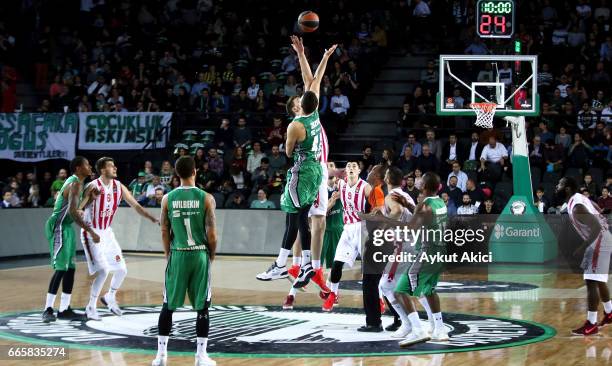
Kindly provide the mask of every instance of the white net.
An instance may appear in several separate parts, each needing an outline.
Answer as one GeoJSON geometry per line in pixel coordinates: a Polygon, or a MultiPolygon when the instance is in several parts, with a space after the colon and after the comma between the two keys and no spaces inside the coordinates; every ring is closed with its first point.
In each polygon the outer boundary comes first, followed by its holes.
{"type": "Polygon", "coordinates": [[[471,103],[470,106],[476,113],[476,120],[475,125],[479,127],[486,128],[493,128],[493,119],[495,114],[497,103],[471,103]]]}

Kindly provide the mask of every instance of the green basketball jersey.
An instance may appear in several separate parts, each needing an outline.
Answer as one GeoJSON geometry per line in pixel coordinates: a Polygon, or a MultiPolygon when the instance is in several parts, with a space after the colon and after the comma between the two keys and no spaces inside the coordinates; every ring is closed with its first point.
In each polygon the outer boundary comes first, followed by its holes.
{"type": "Polygon", "coordinates": [[[321,123],[320,123],[318,111],[314,111],[311,115],[297,117],[292,120],[303,124],[306,131],[306,138],[301,142],[296,145],[292,156],[296,164],[307,160],[316,161],[318,156],[320,156],[322,148],[321,133],[321,123]]]}
{"type": "MultiPolygon", "coordinates": [[[[72,175],[66,180],[59,191],[53,210],[51,217],[51,219],[60,220],[62,224],[70,224],[73,222],[73,218],[68,214],[68,212],[70,205],[70,195],[68,195],[68,199],[64,198],[64,192],[70,184],[75,182],[79,182],[77,175],[72,175]]],[[[83,185],[79,196],[81,196],[83,192],[83,185]]]]}
{"type": "Polygon", "coordinates": [[[202,190],[196,187],[180,186],[167,194],[168,216],[171,226],[173,237],[171,245],[171,250],[206,250],[207,238],[205,223],[205,199],[206,193],[202,190]]]}
{"type": "Polygon", "coordinates": [[[426,243],[428,247],[439,246],[444,246],[443,239],[442,239],[448,218],[447,212],[447,208],[443,200],[437,196],[432,196],[424,198],[423,205],[431,208],[433,217],[431,223],[426,226],[426,230],[434,230],[438,233],[435,235],[428,235],[428,239],[426,243]]]}
{"type": "Polygon", "coordinates": [[[342,231],[344,226],[343,219],[343,209],[341,200],[340,198],[336,200],[334,205],[328,213],[326,220],[326,230],[332,231],[337,230],[342,231]]]}

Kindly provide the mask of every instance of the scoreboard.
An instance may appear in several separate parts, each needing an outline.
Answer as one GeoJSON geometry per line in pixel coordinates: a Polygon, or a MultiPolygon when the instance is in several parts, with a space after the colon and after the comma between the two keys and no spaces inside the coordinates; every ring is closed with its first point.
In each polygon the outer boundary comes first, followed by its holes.
{"type": "Polygon", "coordinates": [[[477,5],[476,17],[477,33],[481,38],[511,38],[514,33],[514,28],[515,6],[514,1],[510,0],[478,0],[477,5]]]}

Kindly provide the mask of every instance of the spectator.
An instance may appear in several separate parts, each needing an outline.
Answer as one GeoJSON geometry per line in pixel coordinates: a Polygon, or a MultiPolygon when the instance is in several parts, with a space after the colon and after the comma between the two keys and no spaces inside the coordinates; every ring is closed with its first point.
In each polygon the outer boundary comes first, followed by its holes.
{"type": "MultiPolygon", "coordinates": [[[[215,135],[215,143],[220,149],[227,150],[234,148],[234,135],[233,131],[230,126],[230,120],[224,117],[221,121],[220,127],[216,130],[215,135]]],[[[215,170],[212,165],[210,169],[215,170]]]]}
{"type": "Polygon", "coordinates": [[[145,186],[145,195],[147,199],[147,200],[152,201],[151,200],[155,199],[156,192],[159,188],[163,190],[165,194],[165,187],[161,184],[161,180],[159,176],[153,176],[152,180],[148,183],[145,186]]]}
{"type": "Polygon", "coordinates": [[[602,110],[601,115],[601,121],[605,123],[606,123],[607,127],[612,125],[612,98],[608,103],[608,105],[602,110]]]}
{"type": "Polygon", "coordinates": [[[479,36],[475,36],[473,39],[472,43],[464,50],[464,53],[470,55],[485,55],[489,53],[489,52],[486,46],[482,41],[479,36]]]}
{"type": "Polygon", "coordinates": [[[586,170],[590,165],[590,155],[592,151],[591,146],[586,143],[582,138],[581,134],[577,132],[574,136],[574,144],[570,148],[568,152],[568,167],[572,167],[586,170]]]}
{"type": "Polygon", "coordinates": [[[596,182],[593,179],[592,175],[590,173],[586,173],[588,174],[585,174],[583,180],[583,184],[582,186],[588,190],[590,197],[596,197],[598,192],[600,191],[598,186],[596,182]]]}
{"type": "MultiPolygon", "coordinates": [[[[245,192],[247,189],[247,180],[243,169],[235,159],[229,169],[229,175],[232,180],[233,185],[237,190],[245,192]]],[[[237,148],[237,150],[239,149],[241,148],[237,148]]]]}
{"type": "Polygon", "coordinates": [[[457,215],[457,208],[455,202],[451,199],[450,198],[448,193],[446,192],[442,192],[440,196],[443,200],[447,208],[447,212],[449,217],[451,217],[457,215]]]}
{"type": "Polygon", "coordinates": [[[545,143],[545,147],[543,153],[543,159],[546,165],[547,171],[559,171],[563,169],[563,148],[559,145],[554,144],[553,139],[548,139],[545,143]]]}
{"type": "Polygon", "coordinates": [[[420,143],[416,141],[416,137],[414,133],[410,133],[407,138],[407,142],[403,145],[401,154],[404,155],[404,151],[406,147],[411,147],[413,156],[417,158],[421,155],[422,151],[422,147],[420,143]]]}
{"type": "Polygon", "coordinates": [[[484,200],[484,194],[481,188],[477,186],[476,182],[472,179],[468,179],[466,186],[466,193],[468,193],[470,197],[471,201],[474,205],[479,206],[484,200]]]}
{"type": "Polygon", "coordinates": [[[417,160],[412,154],[412,147],[408,146],[404,148],[404,153],[397,162],[397,166],[401,169],[403,174],[406,175],[411,174],[415,169],[417,165],[417,160]]]}
{"type": "Polygon", "coordinates": [[[478,213],[482,215],[495,215],[499,214],[499,211],[495,205],[492,198],[488,198],[484,200],[484,205],[480,205],[478,208],[478,213]]]}
{"type": "Polygon", "coordinates": [[[262,157],[260,166],[255,169],[252,173],[251,179],[254,184],[254,190],[263,187],[267,186],[271,181],[273,174],[268,157],[262,157]]]}
{"type": "Polygon", "coordinates": [[[242,194],[238,193],[237,193],[232,196],[232,200],[226,205],[226,208],[231,209],[246,209],[247,205],[242,194]]]}
{"type": "Polygon", "coordinates": [[[139,171],[137,178],[132,181],[129,186],[130,191],[137,201],[142,204],[142,203],[146,202],[146,191],[145,187],[146,183],[146,173],[143,171],[139,171]]]}
{"type": "MultiPolygon", "coordinates": [[[[572,139],[570,135],[565,132],[567,131],[565,127],[561,126],[559,129],[559,133],[555,136],[555,141],[553,142],[557,145],[561,145],[561,146],[564,150],[568,150],[572,143],[572,139]]],[[[545,142],[546,144],[546,139],[545,142]]]]}
{"type": "Polygon", "coordinates": [[[194,100],[194,107],[197,112],[204,113],[207,117],[210,112],[212,112],[212,102],[211,98],[209,94],[209,89],[205,88],[200,91],[200,95],[194,100]]]}
{"type": "Polygon", "coordinates": [[[577,121],[577,125],[580,130],[594,129],[597,121],[597,116],[596,112],[592,111],[589,103],[586,102],[582,104],[582,109],[578,113],[577,121]]]}
{"type": "Polygon", "coordinates": [[[285,155],[280,153],[279,145],[273,145],[271,150],[271,154],[268,158],[270,167],[273,174],[278,171],[284,170],[287,164],[287,160],[285,155]]]}
{"type": "Polygon", "coordinates": [[[53,182],[52,180],[52,176],[51,172],[47,171],[45,171],[43,175],[43,179],[40,181],[39,186],[40,198],[40,202],[45,202],[51,198],[52,198],[51,187],[53,182]]]}
{"type": "Polygon", "coordinates": [[[379,164],[383,166],[384,168],[385,169],[390,167],[394,165],[394,159],[395,161],[394,153],[392,149],[384,149],[382,154],[382,158],[379,164]]]}
{"type": "Polygon", "coordinates": [[[273,146],[276,145],[280,145],[284,143],[286,139],[286,128],[282,124],[282,119],[276,115],[273,119],[273,126],[267,130],[266,134],[267,138],[266,139],[268,143],[273,146]]]}
{"type": "Polygon", "coordinates": [[[257,98],[258,93],[260,90],[260,86],[257,82],[257,80],[255,76],[251,76],[250,79],[250,84],[248,88],[247,89],[247,97],[253,101],[257,98]]]}
{"type": "Polygon", "coordinates": [[[262,189],[259,189],[257,195],[257,200],[255,200],[251,202],[250,208],[261,209],[276,209],[276,207],[274,203],[270,201],[268,201],[266,192],[262,189]]]}
{"type": "Polygon", "coordinates": [[[247,113],[250,109],[251,105],[251,100],[247,96],[246,90],[241,89],[237,96],[233,97],[232,101],[231,101],[230,105],[232,112],[236,113],[241,114],[247,113]]]}
{"type": "Polygon", "coordinates": [[[260,142],[253,142],[253,149],[249,155],[247,161],[247,166],[246,170],[250,173],[253,174],[258,167],[260,166],[262,158],[263,158],[267,155],[261,151],[261,146],[260,142]]]}
{"type": "MultiPolygon", "coordinates": [[[[424,144],[422,147],[422,155],[416,158],[417,171],[419,169],[422,173],[433,172],[437,172],[439,163],[435,155],[432,154],[430,150],[430,145],[424,144]]],[[[418,187],[418,182],[417,185],[418,187]]]]}
{"type": "Polygon", "coordinates": [[[247,159],[244,154],[244,149],[239,146],[234,149],[234,152],[232,160],[230,165],[237,168],[242,172],[246,172],[247,164],[247,159]]]}
{"type": "Polygon", "coordinates": [[[147,206],[150,207],[157,207],[157,208],[161,207],[161,202],[164,196],[164,189],[162,188],[157,188],[153,197],[148,200],[148,202],[147,206]]]}
{"type": "Polygon", "coordinates": [[[199,169],[197,170],[196,183],[198,187],[210,193],[215,192],[219,176],[217,173],[211,170],[208,161],[204,160],[201,164],[199,169]]]}
{"type": "Polygon", "coordinates": [[[3,194],[3,200],[1,204],[1,208],[5,209],[8,208],[12,208],[11,201],[12,203],[12,192],[10,191],[5,191],[3,194]]]}
{"type": "Polygon", "coordinates": [[[372,147],[369,145],[364,145],[363,149],[362,150],[362,156],[359,160],[363,165],[363,170],[367,172],[369,171],[370,167],[375,165],[375,160],[372,154],[372,147]]]}
{"type": "Polygon", "coordinates": [[[297,86],[294,75],[288,75],[286,85],[283,87],[284,93],[287,97],[291,97],[297,95],[297,86]]]}
{"type": "Polygon", "coordinates": [[[444,173],[445,173],[451,170],[454,163],[461,163],[466,159],[462,154],[464,153],[464,149],[460,145],[457,140],[457,135],[453,133],[449,135],[449,140],[444,146],[441,153],[441,157],[444,162],[444,173]]]}
{"type": "Polygon", "coordinates": [[[609,191],[607,187],[603,187],[601,190],[601,195],[597,201],[597,204],[600,208],[602,213],[607,215],[611,213],[612,213],[612,198],[609,193],[609,191]]]}
{"type": "Polygon", "coordinates": [[[222,176],[223,175],[224,167],[224,163],[222,158],[218,156],[218,152],[216,148],[210,148],[206,160],[209,164],[209,166],[210,170],[217,174],[218,176],[222,176]]]}
{"type": "Polygon", "coordinates": [[[55,181],[52,183],[51,188],[51,192],[52,194],[59,191],[62,187],[67,177],[67,170],[65,169],[60,169],[57,176],[55,181]]]}
{"type": "Polygon", "coordinates": [[[529,161],[530,165],[541,169],[544,165],[544,158],[543,156],[544,152],[544,148],[541,143],[541,140],[539,136],[534,136],[532,144],[529,145],[529,161]]]}
{"type": "Polygon", "coordinates": [[[205,74],[201,72],[197,73],[198,82],[195,83],[191,89],[191,94],[193,98],[195,98],[201,95],[202,90],[206,89],[210,90],[210,86],[208,82],[205,81],[205,74]]]}
{"type": "Polygon", "coordinates": [[[416,187],[415,182],[415,176],[411,174],[412,175],[405,176],[406,185],[405,188],[406,194],[407,192],[416,203],[417,199],[420,193],[420,190],[416,187]]]}
{"type": "Polygon", "coordinates": [[[268,81],[265,84],[263,88],[264,94],[267,99],[269,99],[278,89],[281,85],[277,80],[276,76],[274,74],[270,74],[268,81]]]}
{"type": "Polygon", "coordinates": [[[162,167],[159,174],[161,181],[161,183],[165,185],[169,185],[171,182],[172,178],[174,174],[174,169],[171,164],[170,161],[166,160],[162,162],[162,167]]]}
{"type": "Polygon", "coordinates": [[[450,199],[454,202],[456,206],[459,206],[461,202],[462,196],[465,191],[461,189],[458,185],[458,177],[456,176],[450,176],[448,182],[448,184],[443,191],[449,195],[450,199]]]}
{"type": "Polygon", "coordinates": [[[243,148],[243,149],[250,145],[252,141],[252,137],[250,129],[247,126],[247,122],[245,116],[240,116],[238,120],[238,125],[234,132],[234,146],[243,148]]]}
{"type": "Polygon", "coordinates": [[[457,214],[460,215],[473,215],[477,213],[478,213],[478,209],[475,205],[471,203],[471,199],[469,194],[465,193],[462,197],[462,204],[457,210],[457,214]]]}
{"type": "Polygon", "coordinates": [[[440,141],[435,138],[435,133],[433,129],[428,129],[426,132],[426,139],[423,145],[428,145],[430,149],[431,154],[435,156],[438,161],[441,157],[442,153],[442,146],[440,141]]]}
{"type": "Polygon", "coordinates": [[[418,167],[415,169],[414,178],[414,183],[416,187],[420,192],[423,188],[423,183],[422,172],[418,167]]]}
{"type": "Polygon", "coordinates": [[[450,185],[450,182],[452,177],[456,177],[457,181],[455,185],[456,186],[463,192],[465,192],[468,179],[468,177],[466,173],[461,170],[461,166],[459,162],[454,162],[452,165],[452,170],[449,174],[447,180],[447,184],[450,185]]]}
{"type": "Polygon", "coordinates": [[[336,87],[334,90],[334,96],[332,96],[330,103],[332,112],[334,116],[335,122],[339,124],[340,128],[338,129],[342,132],[346,129],[347,116],[350,106],[349,100],[342,92],[340,88],[336,87]]]}
{"type": "Polygon", "coordinates": [[[550,206],[550,202],[548,200],[545,196],[545,194],[544,189],[540,187],[536,191],[536,196],[534,202],[540,213],[547,213],[550,206]]]}
{"type": "Polygon", "coordinates": [[[484,173],[486,170],[488,180],[495,182],[499,181],[503,172],[505,165],[505,161],[508,157],[508,152],[504,145],[498,142],[495,136],[490,136],[488,145],[483,148],[480,159],[481,162],[480,167],[480,171],[484,173]]]}
{"type": "Polygon", "coordinates": [[[273,113],[279,114],[286,113],[286,104],[289,98],[285,94],[284,88],[279,87],[274,94],[270,97],[269,101],[269,105],[270,105],[273,113]]]}
{"type": "Polygon", "coordinates": [[[266,97],[265,99],[264,93],[262,89],[259,89],[255,99],[253,100],[253,104],[251,110],[257,113],[264,113],[266,112],[268,107],[266,97]]]}

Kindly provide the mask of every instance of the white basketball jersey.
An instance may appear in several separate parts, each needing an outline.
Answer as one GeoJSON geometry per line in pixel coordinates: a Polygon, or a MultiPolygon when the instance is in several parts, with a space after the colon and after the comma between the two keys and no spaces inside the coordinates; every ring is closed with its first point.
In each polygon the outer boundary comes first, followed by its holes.
{"type": "Polygon", "coordinates": [[[588,239],[590,232],[590,228],[575,218],[573,210],[575,206],[579,204],[583,205],[587,210],[588,212],[596,217],[602,227],[602,232],[606,232],[609,230],[607,221],[605,217],[599,213],[597,209],[593,205],[589,198],[580,193],[575,193],[570,199],[568,203],[568,213],[572,223],[578,232],[580,236],[584,239],[588,239]]]}
{"type": "MultiPolygon", "coordinates": [[[[407,201],[413,205],[415,205],[415,204],[411,196],[400,188],[398,188],[400,187],[392,189],[389,193],[388,191],[388,195],[391,195],[392,193],[396,193],[400,195],[406,199],[407,201]]],[[[403,222],[408,222],[412,216],[412,214],[407,210],[402,210],[402,214],[401,215],[398,219],[398,221],[403,222]]],[[[384,216],[388,217],[389,211],[389,210],[385,204],[382,211],[384,216]]]]}
{"type": "Polygon", "coordinates": [[[105,186],[100,178],[99,178],[89,183],[96,186],[100,193],[86,209],[84,214],[85,221],[91,224],[92,227],[96,229],[105,229],[111,226],[112,220],[122,199],[121,184],[118,180],[112,180],[108,186],[105,186]]]}
{"type": "Polygon", "coordinates": [[[352,186],[349,186],[348,182],[343,180],[339,180],[339,188],[340,196],[343,207],[343,218],[344,224],[349,224],[361,222],[361,218],[357,214],[365,212],[366,199],[365,194],[365,189],[367,184],[363,179],[358,179],[357,183],[352,186]]]}
{"type": "Polygon", "coordinates": [[[328,140],[326,135],[325,130],[321,124],[320,138],[321,138],[321,147],[320,155],[318,158],[319,162],[323,164],[327,164],[328,160],[329,148],[328,140]]]}

